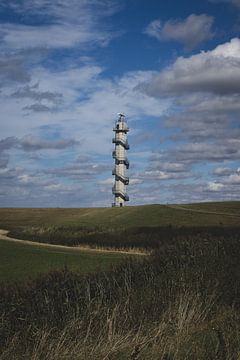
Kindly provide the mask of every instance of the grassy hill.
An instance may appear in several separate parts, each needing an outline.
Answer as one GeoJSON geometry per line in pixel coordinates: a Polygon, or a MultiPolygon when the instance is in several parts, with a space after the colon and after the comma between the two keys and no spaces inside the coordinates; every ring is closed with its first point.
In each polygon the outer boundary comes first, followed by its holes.
{"type": "Polygon", "coordinates": [[[9,229],[12,236],[33,241],[71,246],[86,245],[93,247],[118,248],[155,248],[161,246],[175,237],[181,235],[202,234],[209,233],[216,235],[240,231],[240,202],[225,202],[223,203],[213,203],[181,205],[151,205],[120,208],[101,208],[67,209],[0,209],[0,228],[9,229]]]}
{"type": "Polygon", "coordinates": [[[174,208],[167,205],[128,206],[123,208],[91,208],[69,209],[60,208],[54,209],[8,208],[0,208],[0,227],[10,229],[17,227],[19,228],[29,226],[68,226],[79,226],[93,228],[99,227],[102,229],[138,227],[146,226],[150,227],[157,226],[166,226],[171,224],[173,226],[217,226],[221,224],[228,226],[238,226],[240,214],[240,202],[233,202],[205,203],[198,204],[178,205],[174,208]],[[201,210],[203,213],[190,212],[186,210],[201,210]],[[222,213],[233,215],[228,217],[222,213]],[[184,206],[186,211],[182,210],[184,206]],[[208,212],[217,212],[211,214],[208,212]]]}
{"type": "Polygon", "coordinates": [[[153,249],[151,256],[129,258],[123,262],[120,254],[82,253],[75,249],[56,248],[37,244],[27,245],[0,240],[0,271],[5,278],[20,275],[20,280],[30,273],[48,272],[28,282],[0,282],[0,360],[41,359],[64,360],[70,359],[83,360],[125,360],[129,359],[160,360],[190,360],[197,359],[238,360],[240,352],[240,225],[240,202],[229,202],[162,206],[156,205],[110,209],[0,209],[0,228],[8,229],[19,237],[48,243],[73,245],[86,244],[91,246],[120,247],[140,247],[153,249]],[[61,268],[68,260],[70,269],[54,270],[61,268]],[[110,264],[119,262],[119,266],[109,270],[110,264]],[[26,264],[24,270],[21,264],[26,264]]]}

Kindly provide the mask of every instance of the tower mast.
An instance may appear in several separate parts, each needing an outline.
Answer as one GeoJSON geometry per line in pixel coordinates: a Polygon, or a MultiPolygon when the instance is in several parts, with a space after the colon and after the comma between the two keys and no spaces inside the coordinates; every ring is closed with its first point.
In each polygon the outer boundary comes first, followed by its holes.
{"type": "Polygon", "coordinates": [[[115,176],[115,182],[112,190],[114,197],[114,201],[112,206],[120,207],[124,206],[125,202],[130,200],[126,192],[126,187],[129,183],[129,178],[125,175],[127,175],[127,170],[129,167],[129,162],[126,155],[127,150],[129,150],[129,146],[127,138],[127,134],[129,129],[125,120],[125,114],[119,114],[119,117],[113,129],[115,135],[112,141],[115,145],[115,149],[112,154],[112,155],[115,160],[115,167],[111,174],[115,176]]]}

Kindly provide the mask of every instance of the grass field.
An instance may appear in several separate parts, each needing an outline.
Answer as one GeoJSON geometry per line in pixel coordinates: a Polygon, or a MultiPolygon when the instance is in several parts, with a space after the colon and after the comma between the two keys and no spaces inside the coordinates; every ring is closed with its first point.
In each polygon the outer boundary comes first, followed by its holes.
{"type": "Polygon", "coordinates": [[[70,246],[87,245],[93,248],[98,247],[106,248],[125,249],[131,248],[152,249],[163,246],[163,242],[168,242],[176,236],[198,234],[227,235],[231,232],[240,232],[240,202],[227,202],[223,203],[212,203],[185,205],[153,205],[118,208],[64,209],[0,209],[0,228],[9,229],[12,237],[45,243],[58,244],[70,246]]]}
{"type": "Polygon", "coordinates": [[[238,360],[240,352],[240,240],[239,236],[224,237],[202,237],[193,235],[176,239],[165,252],[157,251],[151,256],[141,258],[141,262],[137,261],[129,261],[110,271],[87,274],[86,276],[66,270],[52,272],[28,283],[0,285],[0,360],[44,359],[59,360],[128,360],[238,360]]]}
{"type": "Polygon", "coordinates": [[[210,211],[214,212],[235,214],[239,216],[240,216],[240,202],[238,201],[232,201],[234,202],[228,201],[230,202],[213,202],[205,203],[185,204],[180,206],[183,206],[190,209],[197,209],[205,211],[210,211]]]}
{"type": "Polygon", "coordinates": [[[105,270],[109,269],[110,267],[119,263],[125,259],[126,255],[119,253],[113,253],[86,251],[71,249],[44,247],[36,245],[27,245],[20,243],[12,242],[4,240],[0,240],[0,281],[18,281],[32,279],[44,273],[46,273],[52,270],[58,270],[66,267],[71,270],[79,272],[84,274],[96,271],[105,270]]]}
{"type": "MultiPolygon", "coordinates": [[[[226,202],[224,203],[213,203],[165,206],[161,205],[154,205],[120,208],[56,209],[0,209],[0,229],[9,229],[15,237],[41,242],[74,246],[84,244],[92,247],[119,248],[137,247],[142,248],[156,248],[164,246],[177,236],[184,236],[191,235],[196,233],[218,235],[240,232],[240,202],[226,202]]],[[[66,266],[71,270],[87,273],[91,271],[108,269],[112,264],[117,264],[125,258],[124,254],[116,253],[78,251],[74,249],[43,247],[36,245],[31,246],[18,243],[12,243],[0,240],[0,280],[21,280],[29,277],[33,278],[40,274],[66,266]]]]}
{"type": "Polygon", "coordinates": [[[166,205],[151,205],[120,208],[91,208],[69,209],[60,208],[54,209],[18,209],[0,208],[0,228],[11,229],[15,227],[36,226],[62,226],[66,225],[73,226],[80,226],[90,228],[110,229],[148,226],[148,227],[172,225],[173,226],[217,226],[220,224],[230,226],[239,226],[240,202],[223,202],[221,203],[205,203],[201,204],[183,205],[188,209],[198,209],[206,212],[206,214],[186,211],[179,209],[170,207],[166,205]],[[208,214],[209,211],[220,213],[228,213],[239,216],[224,216],[221,214],[208,214]]]}
{"type": "Polygon", "coordinates": [[[0,239],[0,360],[44,359],[59,360],[128,360],[194,360],[239,360],[240,349],[240,202],[160,206],[154,205],[111,209],[0,209],[0,229],[9,229],[15,237],[45,243],[75,245],[87,244],[92,247],[122,248],[141,247],[152,251],[150,256],[128,256],[118,253],[107,253],[94,250],[80,251],[75,248],[54,247],[47,244],[14,242],[0,239]],[[23,281],[31,276],[31,281],[23,281]],[[119,265],[111,269],[112,264],[119,265]]]}

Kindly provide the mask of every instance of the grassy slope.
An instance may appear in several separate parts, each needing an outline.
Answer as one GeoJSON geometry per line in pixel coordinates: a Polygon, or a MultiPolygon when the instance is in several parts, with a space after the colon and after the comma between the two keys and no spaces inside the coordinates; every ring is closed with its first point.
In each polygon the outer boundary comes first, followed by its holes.
{"type": "Polygon", "coordinates": [[[60,269],[66,266],[70,269],[83,273],[87,273],[99,270],[107,270],[112,264],[116,264],[123,260],[126,256],[123,254],[98,252],[78,251],[71,249],[44,247],[36,245],[27,245],[19,243],[13,243],[9,241],[0,240],[0,281],[13,280],[21,280],[29,278],[34,278],[41,273],[45,273],[51,270],[55,270],[60,269]]]}
{"type": "MultiPolygon", "coordinates": [[[[125,228],[143,226],[162,226],[170,224],[174,226],[214,226],[219,224],[233,226],[239,226],[239,218],[235,217],[213,214],[196,213],[172,208],[162,205],[147,205],[142,206],[119,208],[97,208],[63,209],[0,209],[0,228],[9,229],[16,227],[33,226],[46,226],[51,225],[56,226],[69,225],[71,226],[80,225],[88,227],[114,228],[118,227],[125,228]]],[[[199,209],[207,212],[212,211],[223,213],[234,213],[240,216],[240,202],[228,202],[224,203],[207,203],[203,204],[183,205],[187,208],[199,209]]]]}
{"type": "Polygon", "coordinates": [[[218,202],[202,203],[190,204],[184,205],[184,207],[189,209],[205,211],[214,212],[218,212],[234,214],[240,216],[240,202],[236,201],[237,202],[218,202]]]}
{"type": "MultiPolygon", "coordinates": [[[[208,212],[233,213],[237,216],[196,213],[157,205],[119,209],[30,209],[14,210],[8,209],[0,211],[0,227],[7,228],[18,226],[73,226],[78,225],[116,227],[118,219],[124,227],[139,226],[162,226],[171,224],[175,226],[194,226],[194,233],[198,226],[218,226],[221,236],[201,236],[195,234],[174,239],[173,246],[156,252],[154,256],[141,259],[141,263],[135,262],[125,264],[111,272],[102,274],[94,274],[84,277],[66,271],[49,274],[22,286],[0,286],[0,345],[7,348],[1,360],[30,358],[38,360],[51,358],[52,360],[69,359],[138,359],[153,360],[157,359],[200,360],[212,359],[225,360],[234,360],[240,353],[240,269],[239,265],[240,247],[238,226],[240,203],[232,203],[183,205],[189,208],[208,212]],[[233,235],[224,237],[222,224],[233,229],[233,235]]],[[[17,263],[29,262],[29,266],[41,266],[44,261],[43,271],[48,265],[48,249],[37,259],[33,257],[44,249],[34,245],[25,248],[20,244],[11,244],[12,248],[2,246],[0,241],[0,254],[9,259],[3,263],[0,257],[0,271],[2,263],[11,274],[13,266],[19,274],[17,263]]],[[[49,256],[50,268],[54,257],[60,255],[53,249],[49,256]]],[[[65,262],[66,256],[64,248],[61,263],[65,262]]]]}
{"type": "Polygon", "coordinates": [[[152,256],[141,259],[141,263],[136,261],[123,264],[112,272],[93,274],[83,277],[69,271],[55,272],[42,277],[30,283],[19,286],[0,287],[0,343],[5,351],[1,360],[43,359],[60,360],[101,360],[105,359],[118,360],[136,359],[153,360],[238,360],[240,352],[240,246],[239,237],[222,238],[193,236],[189,238],[180,238],[175,240],[174,246],[166,252],[157,252],[152,256]]]}
{"type": "MultiPolygon", "coordinates": [[[[165,226],[170,224],[174,226],[216,226],[223,225],[231,227],[239,226],[239,217],[199,213],[186,211],[161,205],[149,205],[145,206],[118,208],[96,208],[74,209],[0,209],[0,228],[7,229],[19,229],[21,238],[21,229],[32,227],[57,227],[66,226],[72,228],[76,226],[85,226],[88,228],[93,228],[97,239],[99,236],[96,227],[110,229],[120,228],[165,226]]],[[[71,269],[86,272],[96,270],[96,268],[107,269],[112,263],[116,263],[123,259],[123,255],[98,253],[77,252],[74,250],[59,250],[42,248],[37,246],[31,246],[0,241],[0,280],[7,279],[21,279],[26,278],[30,273],[33,278],[40,273],[59,268],[66,265],[71,269]]],[[[228,202],[226,203],[213,203],[186,205],[183,207],[206,211],[212,211],[223,213],[240,214],[240,202],[228,202]]],[[[138,239],[139,235],[134,236],[138,239]]]]}

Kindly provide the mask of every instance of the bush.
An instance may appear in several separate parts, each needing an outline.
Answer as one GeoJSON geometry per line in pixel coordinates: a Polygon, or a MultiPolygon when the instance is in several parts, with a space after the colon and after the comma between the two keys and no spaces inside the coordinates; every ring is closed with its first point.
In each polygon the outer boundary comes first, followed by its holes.
{"type": "Polygon", "coordinates": [[[129,260],[111,271],[83,276],[65,269],[51,273],[31,282],[23,284],[5,285],[0,286],[0,304],[1,316],[0,335],[2,350],[2,359],[72,359],[201,359],[237,359],[237,355],[240,351],[239,337],[240,331],[240,275],[240,247],[239,236],[211,236],[192,235],[178,237],[158,249],[150,256],[138,261],[129,260]]]}

